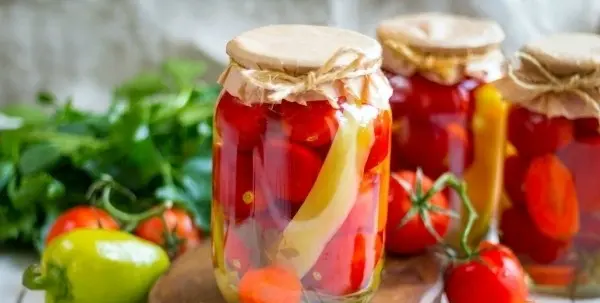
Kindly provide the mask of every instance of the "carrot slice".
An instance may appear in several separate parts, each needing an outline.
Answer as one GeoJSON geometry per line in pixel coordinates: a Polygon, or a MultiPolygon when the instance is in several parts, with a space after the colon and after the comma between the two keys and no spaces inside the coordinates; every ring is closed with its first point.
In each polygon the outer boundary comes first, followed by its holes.
{"type": "Polygon", "coordinates": [[[579,208],[575,184],[571,173],[558,157],[549,154],[534,159],[531,163],[527,171],[525,178],[525,195],[528,211],[534,222],[541,232],[550,237],[557,239],[565,240],[571,238],[578,232],[580,224],[579,208]]]}
{"type": "Polygon", "coordinates": [[[529,265],[524,267],[526,271],[535,284],[542,286],[558,286],[562,287],[570,285],[572,283],[575,276],[575,270],[573,266],[563,265],[565,266],[547,266],[529,265]]]}
{"type": "Polygon", "coordinates": [[[296,276],[294,272],[281,267],[273,266],[260,269],[251,270],[244,275],[239,285],[239,294],[241,302],[250,303],[300,303],[302,294],[302,287],[301,283],[296,276]]]}

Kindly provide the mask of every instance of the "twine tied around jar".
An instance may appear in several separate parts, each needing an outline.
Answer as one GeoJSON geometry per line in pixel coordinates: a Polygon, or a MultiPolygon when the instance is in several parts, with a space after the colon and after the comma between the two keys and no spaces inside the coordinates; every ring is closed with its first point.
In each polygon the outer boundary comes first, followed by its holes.
{"type": "MultiPolygon", "coordinates": [[[[302,75],[295,76],[282,71],[264,69],[250,69],[243,66],[236,62],[232,59],[228,67],[225,71],[219,78],[219,83],[223,84],[230,75],[232,70],[236,70],[242,77],[245,84],[239,87],[240,92],[239,95],[245,95],[246,84],[250,84],[254,88],[259,88],[264,93],[266,93],[266,100],[275,103],[293,96],[309,92],[316,92],[321,94],[326,97],[333,107],[338,108],[337,99],[329,97],[331,94],[325,91],[322,86],[333,83],[338,80],[350,79],[368,76],[372,74],[378,73],[381,65],[381,58],[373,59],[368,59],[365,53],[357,49],[351,48],[340,48],[318,69],[302,75]],[[354,57],[349,63],[345,64],[340,62],[348,56],[354,57]]],[[[304,104],[306,101],[301,99],[297,101],[304,104]]]]}
{"type": "Polygon", "coordinates": [[[595,99],[590,93],[585,90],[592,89],[598,91],[600,88],[600,68],[594,71],[585,75],[577,74],[567,77],[561,78],[554,75],[547,69],[534,57],[524,52],[516,52],[515,57],[524,62],[528,63],[537,70],[542,77],[548,82],[545,83],[529,81],[528,77],[520,76],[518,71],[510,64],[507,75],[514,83],[522,88],[533,92],[538,95],[549,93],[573,93],[580,97],[583,101],[596,110],[596,112],[600,112],[600,100],[595,99]]]}

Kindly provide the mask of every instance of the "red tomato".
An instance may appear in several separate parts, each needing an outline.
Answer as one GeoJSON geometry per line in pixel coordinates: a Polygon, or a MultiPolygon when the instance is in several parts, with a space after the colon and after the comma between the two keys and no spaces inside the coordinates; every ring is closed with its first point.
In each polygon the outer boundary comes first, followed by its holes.
{"type": "Polygon", "coordinates": [[[239,278],[243,277],[246,272],[252,267],[251,256],[251,252],[249,248],[235,231],[231,228],[227,231],[224,243],[224,257],[228,266],[231,270],[236,272],[239,278]]]}
{"type": "MultiPolygon", "coordinates": [[[[408,171],[403,171],[396,173],[392,173],[390,179],[388,217],[386,229],[386,249],[390,252],[400,254],[414,254],[422,252],[432,246],[437,244],[437,240],[425,226],[422,215],[419,215],[420,211],[405,224],[400,227],[400,223],[413,207],[424,207],[423,211],[428,212],[430,223],[433,229],[442,237],[446,236],[451,218],[447,214],[426,210],[424,209],[429,206],[436,206],[442,209],[449,210],[449,205],[447,199],[441,192],[433,196],[427,203],[420,206],[411,200],[408,192],[404,188],[400,183],[405,182],[414,188],[416,183],[416,178],[415,173],[408,171]]],[[[428,191],[433,185],[431,180],[424,175],[421,182],[423,193],[428,191]]]]}
{"type": "Polygon", "coordinates": [[[285,142],[278,140],[267,140],[263,146],[261,152],[255,154],[255,163],[258,171],[257,176],[264,177],[269,191],[274,197],[300,205],[302,203],[312,188],[316,180],[322,165],[322,161],[317,153],[298,144],[285,142]]]}
{"type": "Polygon", "coordinates": [[[221,137],[223,142],[234,145],[243,150],[249,150],[259,142],[261,136],[264,132],[266,127],[266,115],[264,106],[256,104],[250,106],[242,104],[239,99],[226,92],[225,92],[219,101],[216,108],[215,117],[216,130],[221,137]]]}
{"type": "Polygon", "coordinates": [[[525,176],[528,166],[527,162],[517,155],[513,155],[505,159],[504,165],[504,188],[513,206],[514,205],[519,205],[523,206],[525,198],[524,183],[525,176]]]}
{"type": "Polygon", "coordinates": [[[445,291],[449,303],[472,303],[476,302],[495,303],[522,303],[527,301],[528,297],[528,291],[523,268],[513,253],[505,246],[484,242],[480,245],[479,252],[475,258],[464,262],[458,262],[449,266],[445,275],[445,291]]]}
{"type": "Polygon", "coordinates": [[[376,218],[377,219],[375,211],[379,200],[379,178],[375,175],[371,176],[364,176],[356,202],[345,221],[339,229],[337,234],[354,234],[362,232],[369,233],[375,233],[377,228],[376,218]]]}
{"type": "Polygon", "coordinates": [[[532,221],[525,209],[512,207],[503,212],[500,223],[501,237],[502,243],[513,250],[518,256],[528,257],[535,262],[542,264],[549,264],[558,260],[566,255],[570,246],[569,241],[564,241],[556,240],[546,236],[539,231],[532,221]]]}
{"type": "Polygon", "coordinates": [[[555,118],[548,118],[542,114],[534,113],[522,107],[511,107],[508,119],[508,138],[518,151],[519,155],[523,157],[533,157],[554,152],[570,143],[573,139],[573,124],[570,120],[561,117],[555,118]]]}
{"type": "Polygon", "coordinates": [[[245,220],[254,212],[259,212],[266,208],[268,200],[261,185],[255,182],[255,173],[253,169],[253,159],[251,155],[240,152],[236,153],[230,148],[224,148],[215,146],[213,161],[214,165],[214,195],[217,202],[221,203],[224,214],[226,218],[239,222],[245,220]]]}
{"type": "Polygon", "coordinates": [[[428,118],[433,114],[446,113],[466,113],[470,106],[471,100],[471,96],[470,92],[479,85],[479,81],[472,79],[468,79],[460,83],[453,85],[446,85],[433,82],[418,74],[408,78],[401,76],[392,75],[387,73],[394,92],[390,100],[393,112],[405,114],[415,117],[428,118]]]}
{"type": "Polygon", "coordinates": [[[201,232],[195,225],[191,216],[185,210],[175,208],[166,210],[163,214],[163,220],[159,217],[154,217],[141,222],[136,228],[134,233],[139,237],[155,243],[164,247],[174,255],[179,255],[186,251],[199,245],[201,241],[201,232]],[[178,243],[169,243],[165,240],[167,235],[171,235],[178,243]],[[177,247],[168,247],[172,244],[177,244],[177,247]]]}
{"type": "Polygon", "coordinates": [[[284,125],[284,130],[291,140],[311,146],[319,146],[331,143],[337,131],[338,125],[338,117],[339,111],[331,106],[329,102],[325,101],[319,101],[315,102],[310,102],[306,105],[299,104],[295,102],[283,102],[280,109],[284,125]]]}
{"type": "Polygon", "coordinates": [[[65,234],[75,229],[85,228],[86,229],[99,229],[118,230],[120,229],[119,225],[108,213],[101,209],[90,206],[77,206],[66,211],[57,218],[50,229],[46,238],[46,245],[50,243],[55,238],[63,234],[65,234]]]}
{"type": "Polygon", "coordinates": [[[333,238],[326,246],[320,257],[313,267],[302,280],[307,287],[330,295],[338,296],[350,294],[360,290],[363,284],[370,279],[377,261],[381,254],[381,242],[379,237],[375,234],[358,233],[353,235],[351,234],[341,235],[333,238]]]}
{"type": "Polygon", "coordinates": [[[391,113],[388,111],[384,111],[379,114],[374,122],[374,130],[375,140],[372,147],[368,158],[365,164],[365,172],[375,167],[381,163],[386,157],[390,151],[390,144],[391,122],[391,113]]]}
{"type": "Polygon", "coordinates": [[[600,135],[600,129],[599,120],[596,118],[581,118],[583,119],[578,119],[574,121],[575,132],[575,136],[578,138],[592,137],[600,135]]]}
{"type": "Polygon", "coordinates": [[[393,127],[397,129],[394,134],[396,144],[392,153],[394,157],[398,157],[399,161],[411,163],[414,167],[421,167],[426,175],[433,177],[437,177],[450,169],[454,172],[461,173],[472,161],[472,153],[471,140],[469,140],[469,134],[459,121],[447,123],[444,127],[439,124],[428,121],[416,120],[410,117],[404,117],[395,121],[396,125],[393,127]]]}

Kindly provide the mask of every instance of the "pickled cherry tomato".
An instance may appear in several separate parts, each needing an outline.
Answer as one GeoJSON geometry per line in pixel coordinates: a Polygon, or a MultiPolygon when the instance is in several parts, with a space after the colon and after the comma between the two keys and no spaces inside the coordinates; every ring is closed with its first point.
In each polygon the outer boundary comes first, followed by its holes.
{"type": "MultiPolygon", "coordinates": [[[[435,178],[450,168],[461,171],[472,162],[472,150],[468,132],[459,124],[453,122],[443,126],[427,121],[416,120],[408,117],[395,121],[397,130],[394,135],[397,150],[395,156],[404,159],[404,162],[408,162],[417,167],[420,166],[426,175],[432,178],[435,178]]],[[[399,168],[392,167],[393,171],[399,168]]]]}
{"type": "Polygon", "coordinates": [[[575,136],[578,138],[592,137],[596,136],[600,136],[600,126],[598,118],[581,118],[583,119],[578,119],[574,121],[575,132],[575,136]]]}
{"type": "Polygon", "coordinates": [[[513,155],[506,158],[504,165],[504,188],[513,206],[520,205],[524,205],[525,195],[524,187],[523,185],[526,172],[529,164],[517,155],[513,155]]]}
{"type": "Polygon", "coordinates": [[[522,107],[512,107],[509,113],[508,122],[508,139],[514,145],[518,152],[523,157],[533,157],[554,152],[570,143],[573,139],[573,124],[570,120],[561,117],[553,118],[548,118],[542,114],[534,113],[522,107]]]}
{"type": "Polygon", "coordinates": [[[262,188],[257,184],[255,184],[255,175],[253,169],[253,159],[251,155],[242,152],[234,153],[231,148],[227,149],[215,145],[214,160],[215,188],[215,193],[216,201],[222,204],[223,211],[226,217],[233,218],[239,222],[244,220],[250,216],[253,211],[259,212],[265,208],[267,204],[262,188]]]}
{"type": "Polygon", "coordinates": [[[252,267],[251,258],[251,252],[240,236],[232,229],[229,229],[226,235],[226,238],[224,242],[224,253],[226,262],[229,267],[229,269],[237,273],[239,279],[252,267]]]}
{"type": "Polygon", "coordinates": [[[379,114],[374,122],[374,129],[375,139],[368,158],[365,164],[365,172],[375,167],[381,163],[386,157],[389,153],[390,149],[391,115],[389,111],[384,111],[379,114]]]}
{"type": "Polygon", "coordinates": [[[281,114],[284,125],[284,131],[290,138],[293,141],[311,146],[320,146],[331,143],[337,131],[338,125],[338,115],[339,111],[331,106],[329,102],[325,101],[318,101],[314,102],[310,102],[306,105],[299,104],[295,102],[283,102],[280,107],[281,114]]]}
{"type": "Polygon", "coordinates": [[[294,203],[301,204],[307,196],[316,180],[322,165],[322,161],[318,154],[310,149],[295,143],[289,143],[279,140],[267,140],[261,148],[260,152],[255,154],[255,163],[258,163],[257,167],[258,175],[264,177],[268,186],[268,190],[277,198],[294,203]]]}
{"type": "Polygon", "coordinates": [[[259,142],[261,136],[264,132],[266,126],[265,109],[262,105],[256,104],[250,106],[240,103],[237,98],[228,93],[224,93],[217,105],[215,117],[216,130],[222,138],[222,142],[227,142],[231,144],[237,144],[237,148],[245,150],[249,150],[259,142]]]}
{"type": "Polygon", "coordinates": [[[353,293],[359,290],[364,283],[369,280],[377,261],[382,252],[382,244],[379,237],[375,234],[357,233],[359,234],[348,234],[335,237],[327,244],[320,257],[313,267],[303,279],[304,284],[309,288],[331,295],[345,295],[353,293]]]}

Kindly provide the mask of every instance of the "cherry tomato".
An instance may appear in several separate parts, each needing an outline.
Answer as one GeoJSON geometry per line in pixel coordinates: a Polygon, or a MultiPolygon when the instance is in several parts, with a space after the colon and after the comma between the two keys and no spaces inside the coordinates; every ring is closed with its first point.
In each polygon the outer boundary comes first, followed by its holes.
{"type": "Polygon", "coordinates": [[[293,271],[287,269],[279,266],[270,266],[265,268],[251,270],[243,276],[239,284],[239,293],[240,301],[244,303],[301,303],[303,286],[293,271]]]}
{"type": "Polygon", "coordinates": [[[368,158],[365,165],[365,172],[375,167],[381,163],[388,155],[390,151],[390,143],[391,121],[391,113],[388,111],[384,111],[379,114],[374,122],[374,128],[375,140],[372,147],[368,158]]]}
{"type": "Polygon", "coordinates": [[[221,137],[222,141],[234,145],[243,150],[249,150],[259,142],[261,135],[265,132],[266,115],[264,106],[256,104],[250,106],[242,104],[239,99],[226,92],[225,92],[219,101],[216,108],[215,117],[216,130],[221,137]]]}
{"type": "Polygon", "coordinates": [[[446,214],[439,212],[428,210],[429,207],[434,206],[445,211],[449,209],[449,204],[445,196],[440,192],[434,195],[430,200],[423,203],[411,200],[411,193],[406,191],[402,184],[405,183],[415,189],[417,182],[420,182],[424,193],[431,189],[433,182],[428,177],[423,176],[422,180],[418,180],[414,172],[408,171],[402,171],[400,172],[391,174],[389,193],[388,220],[386,228],[386,249],[390,252],[400,254],[413,254],[420,253],[438,242],[436,238],[427,228],[422,213],[427,213],[429,218],[427,223],[440,237],[444,237],[447,233],[450,221],[450,217],[446,214]],[[400,224],[407,215],[412,215],[411,219],[401,226],[400,224]],[[417,208],[417,212],[410,214],[411,209],[417,208]]]}
{"type": "Polygon", "coordinates": [[[583,119],[578,119],[574,121],[575,133],[575,137],[580,138],[600,136],[600,121],[596,118],[581,118],[583,119]]]}
{"type": "Polygon", "coordinates": [[[265,209],[268,202],[263,187],[257,182],[255,182],[255,173],[253,169],[253,157],[249,154],[234,151],[229,147],[223,148],[217,145],[214,150],[213,162],[214,164],[214,194],[217,202],[222,204],[223,211],[226,218],[239,222],[245,220],[254,212],[259,212],[265,209]]]}
{"type": "Polygon", "coordinates": [[[469,140],[469,134],[459,121],[451,122],[442,126],[439,124],[429,121],[417,120],[410,117],[404,117],[395,121],[396,125],[394,127],[397,129],[394,134],[396,144],[392,153],[402,161],[411,163],[416,167],[421,167],[427,176],[437,177],[451,168],[460,172],[472,162],[472,153],[471,140],[469,140]]]}
{"type": "Polygon", "coordinates": [[[191,216],[185,210],[177,208],[167,209],[163,214],[162,219],[159,217],[154,217],[141,222],[136,228],[134,233],[139,237],[155,243],[164,247],[174,255],[179,255],[186,251],[199,245],[201,241],[201,232],[195,225],[191,216]],[[169,244],[169,239],[175,240],[169,244]]]}
{"type": "Polygon", "coordinates": [[[549,264],[558,260],[566,255],[570,246],[569,241],[564,241],[556,240],[546,236],[539,231],[532,221],[526,209],[513,207],[503,211],[500,223],[501,237],[502,243],[512,249],[518,256],[528,257],[535,262],[542,264],[549,264]]]}
{"type": "Polygon", "coordinates": [[[483,242],[480,246],[477,256],[467,261],[454,263],[449,266],[445,274],[445,291],[449,303],[471,303],[475,302],[498,303],[522,303],[527,301],[528,297],[528,291],[523,268],[513,253],[507,248],[501,245],[494,244],[487,242],[483,242]]]}
{"type": "Polygon", "coordinates": [[[338,125],[338,117],[339,111],[331,106],[329,102],[325,101],[314,101],[304,105],[293,102],[283,102],[280,109],[284,125],[284,130],[291,139],[293,141],[311,146],[319,146],[331,143],[337,131],[338,125]]]}
{"type": "Polygon", "coordinates": [[[232,227],[227,231],[224,243],[224,254],[225,260],[230,270],[235,271],[239,278],[243,277],[246,272],[252,267],[251,256],[251,252],[249,248],[235,231],[232,227]]]}
{"type": "Polygon", "coordinates": [[[524,183],[525,175],[529,164],[518,155],[513,155],[505,159],[504,165],[504,188],[513,206],[519,205],[523,207],[525,198],[524,183]]]}
{"type": "Polygon", "coordinates": [[[370,234],[361,233],[357,234],[347,234],[334,237],[326,246],[319,259],[303,279],[304,284],[309,288],[331,295],[338,296],[350,294],[360,290],[362,285],[370,278],[377,261],[381,254],[381,247],[380,238],[375,234],[370,234]]]}
{"type": "Polygon", "coordinates": [[[388,73],[389,80],[394,92],[390,99],[390,103],[392,107],[392,112],[407,114],[414,117],[424,118],[428,118],[433,114],[446,113],[466,113],[470,106],[471,100],[471,96],[470,92],[478,85],[479,81],[472,79],[468,79],[460,83],[453,85],[446,85],[433,82],[418,74],[408,78],[401,76],[392,75],[388,73]]]}
{"type": "Polygon", "coordinates": [[[78,206],[68,210],[59,216],[53,224],[48,233],[46,240],[46,245],[50,243],[55,238],[61,235],[69,232],[75,229],[85,228],[86,229],[99,229],[118,230],[120,229],[119,225],[108,213],[101,209],[90,206],[78,206]]]}
{"type": "Polygon", "coordinates": [[[353,207],[348,216],[336,234],[355,234],[360,232],[371,233],[376,232],[376,215],[375,211],[379,200],[379,181],[376,175],[371,176],[364,176],[357,199],[353,207]]]}
{"type": "Polygon", "coordinates": [[[515,147],[521,157],[533,157],[554,152],[570,143],[573,139],[573,124],[570,120],[561,117],[555,118],[548,118],[542,114],[534,113],[524,108],[515,106],[510,109],[508,120],[508,139],[515,147]]]}
{"type": "Polygon", "coordinates": [[[316,180],[322,165],[322,161],[317,153],[298,144],[285,142],[278,140],[267,140],[263,146],[261,152],[255,154],[255,161],[258,172],[256,176],[264,176],[269,191],[275,197],[292,203],[301,204],[307,196],[314,184],[316,180]]]}

